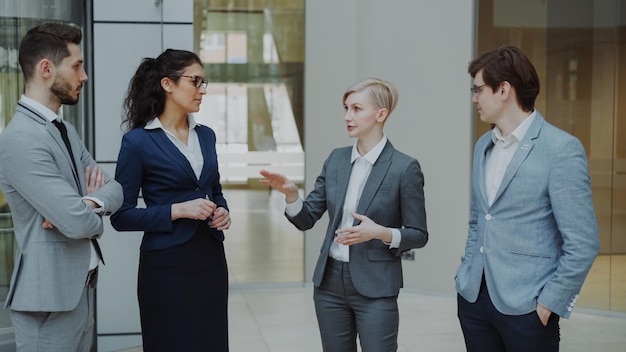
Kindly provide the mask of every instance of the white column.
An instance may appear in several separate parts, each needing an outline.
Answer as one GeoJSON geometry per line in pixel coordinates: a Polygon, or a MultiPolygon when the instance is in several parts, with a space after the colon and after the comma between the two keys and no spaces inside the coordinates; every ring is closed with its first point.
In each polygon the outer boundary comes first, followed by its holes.
{"type": "MultiPolygon", "coordinates": [[[[93,6],[94,60],[94,71],[92,79],[94,83],[95,159],[113,175],[121,141],[122,103],[127,90],[129,81],[144,57],[157,57],[166,48],[193,50],[193,0],[94,0],[93,6]]],[[[140,325],[136,291],[139,250],[142,234],[138,232],[115,232],[108,219],[104,221],[106,230],[101,242],[106,264],[101,268],[97,292],[97,316],[98,348],[102,351],[110,351],[141,345],[140,325]]]]}
{"type": "MultiPolygon", "coordinates": [[[[392,81],[399,89],[399,101],[385,128],[386,134],[397,149],[418,159],[424,172],[427,217],[430,240],[425,248],[415,250],[415,260],[403,262],[405,288],[454,293],[454,275],[464,248],[467,231],[473,122],[469,88],[472,82],[466,70],[473,53],[474,1],[460,0],[427,1],[401,0],[380,1],[376,0],[306,0],[305,105],[305,166],[306,192],[311,190],[325,160],[332,148],[352,144],[346,135],[341,98],[345,88],[356,80],[372,76],[392,81]]],[[[323,220],[305,235],[305,281],[310,282],[326,228],[323,220]]]]}

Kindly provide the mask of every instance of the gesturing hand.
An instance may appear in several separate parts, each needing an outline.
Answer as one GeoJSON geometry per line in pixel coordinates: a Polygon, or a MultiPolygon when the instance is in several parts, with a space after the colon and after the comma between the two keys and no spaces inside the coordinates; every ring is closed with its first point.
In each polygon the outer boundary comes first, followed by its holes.
{"type": "Polygon", "coordinates": [[[265,179],[260,179],[260,183],[270,186],[271,188],[284,194],[285,194],[287,203],[292,203],[298,199],[299,195],[297,187],[294,182],[290,180],[285,176],[281,174],[275,173],[266,170],[262,170],[259,172],[265,179]]]}
{"type": "Polygon", "coordinates": [[[356,219],[360,221],[360,224],[352,227],[343,228],[336,230],[335,242],[339,244],[348,245],[353,245],[375,239],[379,239],[388,243],[392,240],[392,234],[391,229],[387,228],[376,223],[367,216],[354,213],[351,215],[356,219]]]}

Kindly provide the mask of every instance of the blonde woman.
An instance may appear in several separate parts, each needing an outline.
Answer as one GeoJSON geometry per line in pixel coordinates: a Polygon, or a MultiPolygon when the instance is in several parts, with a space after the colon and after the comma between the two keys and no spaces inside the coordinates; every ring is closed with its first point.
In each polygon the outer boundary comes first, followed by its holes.
{"type": "Polygon", "coordinates": [[[327,159],[311,193],[302,201],[294,183],[282,175],[262,169],[263,183],[286,195],[286,217],[300,230],[311,229],[327,210],[330,220],[313,277],[315,306],[324,352],[357,352],[357,334],[363,352],[396,351],[399,320],[397,298],[403,283],[401,263],[401,252],[425,246],[428,238],[423,187],[423,175],[417,160],[396,150],[383,132],[384,126],[397,103],[398,93],[393,84],[379,79],[369,78],[352,84],[343,95],[344,119],[348,135],[355,140],[354,145],[335,149],[327,159]]]}

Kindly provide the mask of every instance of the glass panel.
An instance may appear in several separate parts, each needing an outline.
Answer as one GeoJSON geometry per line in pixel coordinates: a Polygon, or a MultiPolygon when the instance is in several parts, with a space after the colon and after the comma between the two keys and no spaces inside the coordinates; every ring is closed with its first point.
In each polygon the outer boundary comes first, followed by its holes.
{"type": "Polygon", "coordinates": [[[304,179],[303,122],[304,18],[304,0],[245,1],[229,0],[194,0],[194,23],[195,49],[203,61],[209,84],[199,112],[193,115],[198,121],[213,128],[216,134],[221,181],[230,202],[247,205],[243,207],[232,207],[233,226],[226,251],[229,262],[229,278],[231,283],[303,281],[303,238],[294,235],[295,229],[284,222],[284,196],[271,192],[259,182],[259,170],[267,169],[284,174],[302,186],[304,179]]]}
{"type": "Polygon", "coordinates": [[[222,181],[227,186],[248,187],[257,184],[258,172],[249,165],[266,165],[279,172],[288,170],[300,182],[304,176],[304,163],[299,164],[299,171],[291,164],[283,167],[284,154],[290,154],[286,158],[303,159],[303,129],[302,117],[303,111],[304,5],[303,0],[288,0],[268,2],[245,2],[230,0],[195,0],[195,11],[204,17],[195,24],[196,49],[204,63],[206,74],[210,81],[207,95],[203,101],[203,106],[196,117],[215,129],[217,135],[222,181]]]}
{"type": "MultiPolygon", "coordinates": [[[[0,134],[9,122],[14,113],[15,107],[24,88],[23,78],[17,61],[18,41],[23,31],[20,27],[18,19],[0,17],[0,134]]],[[[0,192],[0,305],[4,305],[13,268],[13,261],[16,244],[14,238],[10,210],[2,192],[0,192]]],[[[0,310],[0,337],[11,333],[11,324],[8,310],[0,310]]]]}
{"type": "MultiPolygon", "coordinates": [[[[536,103],[536,108],[541,111],[548,121],[579,138],[586,149],[592,183],[593,199],[598,219],[601,249],[582,291],[579,304],[585,307],[626,311],[626,262],[624,258],[626,251],[626,199],[625,162],[626,149],[624,119],[619,113],[624,110],[625,99],[618,98],[624,94],[625,60],[619,60],[626,52],[624,48],[624,0],[603,1],[579,0],[520,3],[514,0],[478,0],[477,52],[481,53],[501,45],[510,44],[519,46],[526,52],[535,65],[541,80],[541,92],[536,103]],[[621,26],[617,24],[615,14],[622,12],[621,26]]],[[[491,127],[476,119],[476,139],[491,127]]]]}
{"type": "Polygon", "coordinates": [[[611,310],[626,312],[626,0],[619,0],[618,21],[618,36],[617,84],[615,96],[616,107],[615,122],[615,130],[613,134],[615,141],[613,190],[612,229],[611,292],[611,310]]]}

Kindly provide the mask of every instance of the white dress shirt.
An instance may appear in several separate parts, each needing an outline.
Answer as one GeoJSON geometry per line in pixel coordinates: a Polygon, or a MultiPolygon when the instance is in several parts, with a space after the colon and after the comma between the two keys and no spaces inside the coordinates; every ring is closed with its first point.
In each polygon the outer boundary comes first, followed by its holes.
{"type": "MultiPolygon", "coordinates": [[[[354,220],[351,213],[355,213],[364,187],[374,164],[382,152],[388,139],[383,134],[383,138],[366,155],[362,156],[358,153],[357,145],[358,139],[354,144],[352,149],[351,162],[353,164],[346,192],[340,228],[352,227],[354,220]]],[[[349,245],[337,244],[334,240],[331,244],[329,255],[333,258],[345,262],[349,262],[349,245]]],[[[287,204],[286,209],[287,216],[295,216],[300,212],[303,206],[303,200],[299,198],[295,202],[287,204]]],[[[401,232],[397,229],[392,229],[392,242],[389,244],[390,248],[398,248],[401,240],[401,232]]]]}
{"type": "Polygon", "coordinates": [[[503,137],[501,130],[497,127],[493,128],[491,137],[494,143],[494,147],[489,149],[486,154],[485,171],[485,183],[489,204],[491,207],[503,179],[503,177],[518,147],[520,142],[530,126],[536,115],[536,111],[533,111],[510,135],[503,137]]]}

